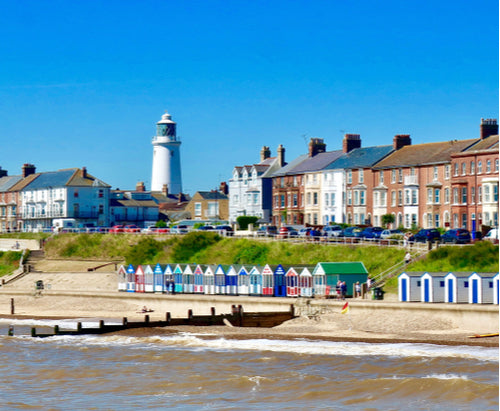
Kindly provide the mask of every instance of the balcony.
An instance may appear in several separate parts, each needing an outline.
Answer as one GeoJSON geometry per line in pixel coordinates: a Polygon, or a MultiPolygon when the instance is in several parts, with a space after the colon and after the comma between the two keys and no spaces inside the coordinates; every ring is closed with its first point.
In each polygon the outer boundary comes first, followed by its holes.
{"type": "Polygon", "coordinates": [[[418,186],[418,177],[419,176],[415,175],[404,176],[404,185],[407,186],[418,186]]]}

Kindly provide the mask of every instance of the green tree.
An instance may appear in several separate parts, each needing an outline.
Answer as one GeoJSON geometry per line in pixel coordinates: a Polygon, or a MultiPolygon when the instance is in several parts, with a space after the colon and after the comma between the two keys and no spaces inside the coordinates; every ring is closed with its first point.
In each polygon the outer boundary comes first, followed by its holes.
{"type": "Polygon", "coordinates": [[[383,226],[388,227],[388,225],[394,223],[395,221],[395,216],[392,214],[384,214],[381,219],[382,223],[383,226]]]}
{"type": "Polygon", "coordinates": [[[259,218],[255,216],[240,216],[236,219],[240,230],[247,230],[249,224],[255,224],[258,220],[259,218]]]}

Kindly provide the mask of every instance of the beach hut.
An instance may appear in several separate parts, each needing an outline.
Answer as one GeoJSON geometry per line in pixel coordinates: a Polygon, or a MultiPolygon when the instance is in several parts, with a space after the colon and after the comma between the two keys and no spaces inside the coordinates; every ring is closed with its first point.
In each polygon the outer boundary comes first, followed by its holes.
{"type": "Polygon", "coordinates": [[[490,304],[494,302],[494,279],[497,275],[497,273],[481,273],[473,272],[469,277],[469,303],[476,304],[490,304]]]}
{"type": "Polygon", "coordinates": [[[165,292],[171,293],[171,294],[175,292],[175,282],[174,277],[173,270],[170,264],[167,264],[164,268],[164,283],[165,287],[164,288],[165,292]]]}
{"type": "Polygon", "coordinates": [[[165,289],[164,278],[164,267],[158,263],[154,266],[153,270],[154,278],[154,292],[157,293],[163,293],[164,289],[165,289]]]}
{"type": "Polygon", "coordinates": [[[198,264],[195,268],[194,273],[193,271],[194,283],[194,293],[199,294],[205,293],[204,292],[204,279],[203,281],[204,273],[204,266],[198,264]]]}
{"type": "Polygon", "coordinates": [[[222,295],[226,294],[226,271],[229,267],[225,265],[218,265],[215,271],[215,294],[218,295],[222,295]]]}
{"type": "Polygon", "coordinates": [[[177,293],[182,293],[183,291],[183,276],[184,266],[186,265],[177,264],[174,269],[173,273],[174,279],[174,292],[177,293]]]}
{"type": "Polygon", "coordinates": [[[250,289],[250,278],[248,270],[245,266],[241,266],[238,271],[238,294],[241,295],[249,295],[250,289]]]}
{"type": "Polygon", "coordinates": [[[304,267],[300,273],[298,278],[299,284],[299,295],[302,297],[312,297],[313,295],[313,277],[311,271],[313,270],[307,267],[304,267]]]}
{"type": "Polygon", "coordinates": [[[297,272],[294,267],[290,267],[286,273],[285,275],[286,291],[286,296],[289,297],[297,297],[299,294],[299,276],[297,272]]]}
{"type": "Polygon", "coordinates": [[[135,271],[136,271],[135,267],[131,264],[127,267],[127,282],[126,291],[129,292],[135,292],[135,271]]]}
{"type": "Polygon", "coordinates": [[[120,266],[117,273],[118,275],[118,291],[126,291],[127,289],[127,270],[125,266],[124,265],[120,265],[120,266]]]}
{"type": "Polygon", "coordinates": [[[238,295],[238,276],[239,266],[236,267],[232,265],[228,267],[226,274],[226,294],[231,295],[238,295]]]}
{"type": "Polygon", "coordinates": [[[312,273],[313,281],[313,293],[315,297],[324,297],[326,294],[326,276],[323,270],[319,270],[317,265],[314,269],[312,273]]]}
{"type": "Polygon", "coordinates": [[[313,272],[313,276],[317,275],[319,276],[324,275],[325,279],[324,296],[327,289],[335,290],[338,281],[346,282],[347,292],[347,296],[352,297],[351,293],[356,282],[365,283],[368,277],[368,272],[362,262],[319,262],[316,266],[313,272]]]}
{"type": "Polygon", "coordinates": [[[446,274],[444,278],[445,284],[445,302],[450,303],[469,303],[469,296],[468,279],[472,272],[451,272],[446,274]]]}
{"type": "Polygon", "coordinates": [[[215,294],[215,266],[211,265],[207,265],[204,272],[204,278],[203,276],[204,286],[204,293],[212,295],[215,294]]]}
{"type": "Polygon", "coordinates": [[[186,264],[184,267],[182,277],[183,289],[183,293],[187,294],[191,294],[194,293],[194,278],[193,271],[190,264],[186,264]]]}
{"type": "Polygon", "coordinates": [[[144,268],[144,279],[145,277],[144,286],[144,292],[151,293],[155,292],[154,291],[154,271],[151,266],[152,265],[145,265],[144,268]]]}
{"type": "Polygon", "coordinates": [[[271,267],[270,265],[266,264],[262,270],[261,272],[262,278],[262,295],[265,296],[273,296],[274,292],[274,271],[271,267]]]}
{"type": "Polygon", "coordinates": [[[445,301],[445,277],[448,273],[439,272],[435,272],[431,273],[427,272],[421,276],[421,302],[432,302],[436,303],[445,301]]]}
{"type": "Polygon", "coordinates": [[[262,267],[258,266],[253,266],[249,273],[249,294],[252,295],[258,295],[258,296],[262,295],[262,286],[263,282],[262,275],[262,267]]]}
{"type": "Polygon", "coordinates": [[[142,265],[139,265],[136,270],[135,275],[135,292],[144,293],[145,291],[145,280],[144,269],[142,265]]]}
{"type": "Polygon", "coordinates": [[[398,291],[399,301],[404,302],[416,302],[421,301],[421,277],[423,274],[423,272],[402,272],[398,277],[398,291]]]}
{"type": "Polygon", "coordinates": [[[494,304],[499,305],[499,273],[497,273],[493,278],[493,285],[494,283],[493,294],[494,294],[493,301],[494,304]]]}
{"type": "Polygon", "coordinates": [[[287,291],[286,280],[285,276],[287,271],[280,263],[279,265],[273,268],[274,295],[276,297],[287,297],[287,291]]]}

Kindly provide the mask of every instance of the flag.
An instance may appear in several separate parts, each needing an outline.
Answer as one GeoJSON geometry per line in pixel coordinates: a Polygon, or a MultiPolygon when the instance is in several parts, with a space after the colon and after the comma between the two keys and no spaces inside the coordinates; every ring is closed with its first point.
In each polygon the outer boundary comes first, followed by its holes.
{"type": "Polygon", "coordinates": [[[344,314],[348,312],[349,310],[348,302],[347,301],[343,307],[342,306],[341,314],[344,314]]]}

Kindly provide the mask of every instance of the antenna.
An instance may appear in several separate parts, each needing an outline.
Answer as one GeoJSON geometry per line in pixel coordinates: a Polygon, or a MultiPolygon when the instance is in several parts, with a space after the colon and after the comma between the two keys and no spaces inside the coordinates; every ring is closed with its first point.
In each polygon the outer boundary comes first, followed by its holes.
{"type": "Polygon", "coordinates": [[[306,145],[308,144],[306,136],[309,134],[307,133],[305,133],[300,136],[303,138],[306,145]]]}

